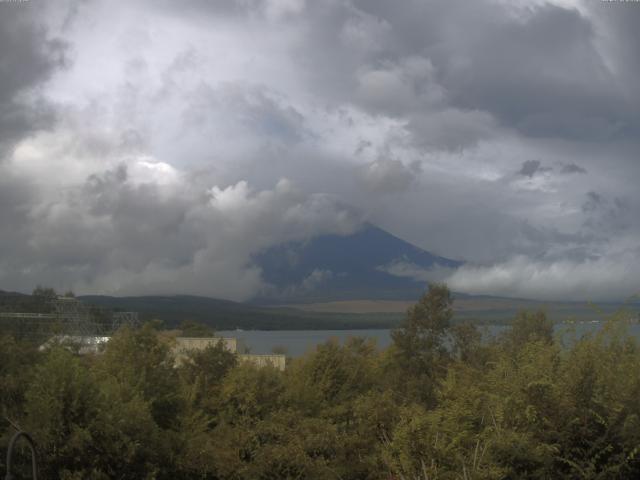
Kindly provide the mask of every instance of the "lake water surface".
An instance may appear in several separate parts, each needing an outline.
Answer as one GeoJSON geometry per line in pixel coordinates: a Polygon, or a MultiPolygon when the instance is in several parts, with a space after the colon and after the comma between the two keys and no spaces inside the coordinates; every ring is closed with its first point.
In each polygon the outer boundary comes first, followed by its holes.
{"type": "MultiPolygon", "coordinates": [[[[251,353],[260,354],[272,353],[275,348],[282,347],[288,356],[300,356],[332,338],[336,339],[342,343],[349,337],[360,337],[374,340],[379,348],[387,348],[391,343],[390,329],[370,329],[368,330],[290,330],[272,331],[250,330],[217,331],[217,335],[225,337],[234,337],[240,340],[250,349],[251,353]]],[[[605,323],[599,322],[591,323],[559,324],[554,327],[557,334],[565,341],[569,341],[573,338],[579,338],[585,334],[595,332],[602,328],[605,323]]],[[[491,325],[479,327],[486,339],[493,337],[505,331],[508,327],[503,325],[491,325]]],[[[630,334],[640,340],[640,324],[634,323],[628,326],[630,334]]]]}

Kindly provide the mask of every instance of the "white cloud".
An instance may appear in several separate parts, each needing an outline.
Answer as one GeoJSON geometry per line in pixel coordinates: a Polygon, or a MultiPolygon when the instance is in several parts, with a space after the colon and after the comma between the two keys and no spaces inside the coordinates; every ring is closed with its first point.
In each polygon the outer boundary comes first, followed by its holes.
{"type": "Polygon", "coordinates": [[[367,188],[373,192],[382,194],[402,192],[406,190],[414,180],[418,172],[412,171],[398,160],[386,159],[380,159],[369,164],[363,168],[363,178],[367,188]]]}
{"type": "Polygon", "coordinates": [[[487,267],[464,265],[445,279],[452,289],[472,294],[503,295],[512,297],[546,299],[550,300],[603,301],[614,299],[623,300],[640,293],[640,273],[636,267],[636,263],[639,252],[637,250],[595,259],[575,260],[536,261],[523,256],[517,256],[505,262],[487,267]]]}
{"type": "Polygon", "coordinates": [[[386,265],[377,266],[377,270],[385,272],[395,276],[410,278],[419,282],[439,282],[444,280],[449,277],[454,269],[436,264],[429,268],[425,268],[408,261],[403,258],[399,258],[386,265]]]}

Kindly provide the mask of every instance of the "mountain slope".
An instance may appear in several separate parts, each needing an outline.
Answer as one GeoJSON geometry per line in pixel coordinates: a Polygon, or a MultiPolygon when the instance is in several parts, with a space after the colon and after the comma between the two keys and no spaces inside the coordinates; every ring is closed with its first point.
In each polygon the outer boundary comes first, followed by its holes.
{"type": "Polygon", "coordinates": [[[409,300],[418,298],[424,290],[426,282],[407,276],[399,276],[400,270],[407,266],[420,271],[438,268],[457,268],[461,262],[434,255],[392,235],[373,225],[367,224],[360,230],[349,236],[325,235],[316,237],[306,242],[293,242],[273,247],[253,257],[254,263],[262,269],[264,280],[271,285],[271,292],[257,300],[263,302],[276,301],[301,302],[352,299],[398,299],[409,300]]]}

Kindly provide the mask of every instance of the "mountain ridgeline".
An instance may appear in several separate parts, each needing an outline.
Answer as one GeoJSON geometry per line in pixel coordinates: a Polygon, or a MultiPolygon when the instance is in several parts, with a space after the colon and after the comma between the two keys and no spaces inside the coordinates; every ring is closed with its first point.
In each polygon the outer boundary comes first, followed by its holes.
{"type": "Polygon", "coordinates": [[[254,256],[254,263],[262,269],[263,278],[272,288],[255,300],[260,303],[279,302],[315,302],[358,299],[407,300],[418,298],[425,290],[427,279],[414,273],[427,274],[438,270],[458,268],[462,262],[438,256],[421,249],[371,224],[366,224],[358,231],[350,235],[323,235],[301,242],[291,242],[273,247],[254,256]]]}

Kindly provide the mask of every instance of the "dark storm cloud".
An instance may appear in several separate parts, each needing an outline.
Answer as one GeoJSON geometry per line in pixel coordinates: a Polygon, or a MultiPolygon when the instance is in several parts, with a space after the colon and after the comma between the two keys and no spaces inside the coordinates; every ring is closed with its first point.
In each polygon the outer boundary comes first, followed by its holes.
{"type": "Polygon", "coordinates": [[[528,160],[523,162],[518,174],[529,178],[533,178],[536,175],[544,173],[556,171],[563,175],[578,174],[586,174],[588,170],[574,163],[564,164],[560,166],[559,170],[552,167],[543,165],[540,160],[528,160]]]}
{"type": "Polygon", "coordinates": [[[585,6],[589,11],[594,23],[599,26],[606,35],[603,39],[602,52],[616,72],[615,82],[611,85],[612,89],[622,94],[629,103],[628,108],[637,109],[640,103],[640,83],[638,79],[640,72],[640,56],[637,49],[640,44],[640,33],[638,26],[640,19],[640,10],[634,2],[621,2],[616,8],[608,2],[585,2],[585,6]]]}
{"type": "Polygon", "coordinates": [[[595,192],[591,191],[586,193],[587,199],[582,207],[583,211],[587,212],[591,212],[597,210],[602,205],[604,201],[601,195],[595,192]]]}
{"type": "Polygon", "coordinates": [[[148,8],[158,8],[176,14],[189,15],[203,15],[203,14],[215,16],[238,15],[245,15],[254,11],[266,2],[259,0],[253,0],[244,2],[232,0],[189,0],[178,2],[167,0],[143,0],[143,4],[148,8]]]}
{"type": "Polygon", "coordinates": [[[55,70],[64,67],[66,46],[60,39],[51,38],[45,26],[38,21],[37,10],[34,6],[5,2],[0,4],[0,46],[1,50],[0,71],[0,146],[19,138],[32,131],[49,126],[54,119],[54,108],[41,98],[37,89],[55,70]]]}
{"type": "MultiPolygon", "coordinates": [[[[577,10],[545,3],[517,11],[490,1],[469,2],[457,0],[404,3],[402,7],[379,1],[355,1],[351,3],[256,0],[252,2],[161,2],[156,4],[186,15],[193,11],[215,18],[225,14],[249,16],[272,9],[299,12],[290,21],[304,28],[305,37],[295,57],[319,90],[339,102],[356,99],[368,108],[404,115],[410,110],[423,108],[429,96],[442,96],[441,105],[493,115],[509,128],[515,127],[525,135],[587,140],[610,140],[636,132],[638,127],[637,96],[631,104],[619,86],[619,78],[596,45],[596,22],[577,10]],[[358,95],[358,70],[366,77],[374,75],[379,88],[389,87],[388,96],[378,89],[370,97],[358,95]],[[430,72],[415,68],[416,60],[430,66],[430,72]]],[[[629,50],[638,33],[632,27],[639,14],[632,8],[601,6],[591,8],[614,28],[619,30],[621,55],[626,59],[619,66],[635,75],[638,59],[629,50]]],[[[460,114],[463,131],[465,119],[460,114]]]]}
{"type": "Polygon", "coordinates": [[[591,231],[605,233],[609,235],[616,234],[620,234],[629,229],[636,223],[635,219],[636,213],[631,200],[617,196],[608,196],[591,191],[586,194],[587,198],[581,207],[586,216],[584,226],[591,231]]]}
{"type": "Polygon", "coordinates": [[[451,102],[466,108],[476,108],[491,112],[506,125],[514,127],[526,135],[537,137],[559,137],[588,140],[609,140],[625,133],[628,128],[637,129],[637,114],[613,86],[615,78],[594,46],[595,34],[592,23],[576,11],[548,5],[534,8],[523,18],[498,16],[490,20],[485,17],[480,17],[473,30],[461,37],[457,51],[435,52],[435,64],[441,68],[441,80],[449,89],[451,102]]]}
{"type": "MultiPolygon", "coordinates": [[[[377,69],[411,56],[428,59],[434,68],[431,79],[406,77],[406,86],[418,101],[420,89],[434,89],[439,84],[449,105],[463,110],[484,111],[496,117],[504,125],[534,137],[556,137],[587,140],[612,140],[638,130],[638,112],[617,87],[617,79],[596,47],[596,34],[593,23],[577,11],[548,4],[533,7],[517,15],[509,13],[509,9],[492,2],[449,1],[405,2],[402,9],[389,2],[355,2],[360,11],[372,17],[361,28],[365,29],[376,21],[388,26],[386,30],[389,41],[381,48],[373,48],[364,55],[364,60],[377,69]]],[[[332,62],[332,68],[321,68],[313,73],[322,75],[323,85],[331,85],[343,91],[353,88],[348,61],[363,61],[363,55],[358,55],[356,47],[334,54],[341,37],[340,33],[349,15],[340,16],[339,21],[325,14],[322,22],[312,29],[314,42],[323,44],[311,58],[321,64],[332,62]],[[330,52],[335,58],[326,58],[322,52],[330,52]],[[344,76],[338,83],[336,76],[344,76]]],[[[395,105],[390,98],[385,104],[390,112],[408,110],[402,106],[406,94],[402,88],[395,88],[395,105]]]]}
{"type": "MultiPolygon", "coordinates": [[[[305,35],[294,56],[319,93],[336,102],[356,101],[366,108],[395,115],[418,114],[411,121],[419,138],[426,120],[423,109],[436,105],[435,113],[447,108],[460,109],[456,120],[452,114],[434,119],[433,123],[447,123],[450,138],[460,137],[458,141],[443,139],[443,148],[451,148],[451,143],[473,144],[476,138],[486,137],[492,126],[484,127],[493,116],[506,126],[529,136],[602,141],[620,138],[638,131],[637,87],[633,103],[619,87],[618,77],[596,46],[595,23],[577,10],[545,3],[513,14],[510,9],[487,0],[472,3],[457,0],[403,3],[402,8],[388,2],[372,1],[336,2],[280,2],[267,0],[250,2],[185,2],[172,7],[176,13],[198,11],[214,18],[223,13],[249,16],[276,7],[304,13],[289,19],[305,29],[305,35]],[[473,128],[464,112],[488,116],[473,128]]],[[[622,23],[623,35],[637,36],[629,19],[621,12],[611,13],[607,19],[616,28],[622,23]]],[[[627,70],[639,62],[628,54],[620,65],[627,70]]],[[[632,18],[638,18],[637,12],[626,8],[632,18]]],[[[625,45],[621,55],[631,47],[625,45]]]]}
{"type": "Polygon", "coordinates": [[[570,163],[562,166],[561,171],[562,174],[584,174],[588,173],[586,169],[585,168],[574,163],[570,163]]]}
{"type": "Polygon", "coordinates": [[[291,43],[292,57],[312,92],[329,105],[336,106],[352,103],[368,112],[395,117],[404,122],[415,146],[426,151],[457,151],[472,148],[480,142],[502,137],[513,128],[524,137],[596,142],[628,138],[637,127],[637,110],[615,86],[618,78],[595,44],[598,37],[593,21],[576,10],[546,4],[513,13],[512,9],[492,2],[405,2],[401,8],[387,2],[366,1],[348,3],[308,2],[301,14],[288,21],[304,34],[291,43]]]}
{"type": "Polygon", "coordinates": [[[12,175],[6,174],[0,176],[0,223],[3,227],[0,237],[0,252],[11,252],[21,247],[25,238],[29,238],[29,229],[28,214],[35,199],[35,192],[26,182],[12,175]]]}
{"type": "Polygon", "coordinates": [[[542,163],[538,160],[528,160],[523,163],[521,168],[518,172],[519,175],[525,176],[530,178],[539,173],[547,172],[551,170],[551,168],[542,166],[542,163]]]}
{"type": "Polygon", "coordinates": [[[412,134],[415,144],[422,148],[429,150],[437,150],[460,151],[477,145],[480,141],[494,137],[497,129],[496,121],[489,113],[477,111],[463,111],[452,109],[442,111],[429,114],[422,114],[413,115],[408,124],[408,129],[412,134]]]}

